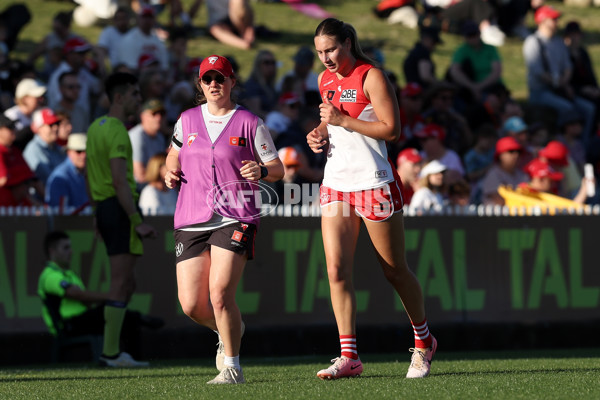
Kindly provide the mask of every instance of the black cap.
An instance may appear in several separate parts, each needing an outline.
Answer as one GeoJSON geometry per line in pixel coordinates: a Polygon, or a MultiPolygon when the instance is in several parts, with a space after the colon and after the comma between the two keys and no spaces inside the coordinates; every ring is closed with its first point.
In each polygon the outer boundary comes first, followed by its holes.
{"type": "Polygon", "coordinates": [[[581,28],[579,23],[575,21],[569,21],[565,27],[565,34],[578,33],[582,33],[581,28]]]}
{"type": "Polygon", "coordinates": [[[462,32],[464,36],[472,36],[479,35],[480,33],[479,27],[477,23],[473,21],[469,20],[465,21],[462,27],[462,32]]]}
{"type": "Polygon", "coordinates": [[[7,117],[3,114],[0,114],[0,128],[2,128],[6,127],[10,129],[15,129],[15,121],[7,117]]]}
{"type": "Polygon", "coordinates": [[[421,28],[420,33],[421,37],[428,37],[434,40],[435,43],[442,44],[443,42],[440,37],[439,32],[440,34],[440,30],[437,28],[429,26],[427,26],[421,28]]]}

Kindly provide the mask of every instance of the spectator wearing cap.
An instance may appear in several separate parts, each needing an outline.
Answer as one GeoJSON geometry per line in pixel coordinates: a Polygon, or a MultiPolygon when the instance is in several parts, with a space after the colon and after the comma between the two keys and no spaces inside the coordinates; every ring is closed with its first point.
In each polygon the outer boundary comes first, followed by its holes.
{"type": "Polygon", "coordinates": [[[294,68],[283,75],[275,87],[280,93],[291,89],[295,91],[299,94],[303,104],[311,103],[311,98],[319,97],[318,76],[313,70],[315,56],[312,50],[306,46],[301,46],[292,58],[294,62],[294,68]],[[284,81],[288,87],[284,88],[284,81]]]}
{"type": "Polygon", "coordinates": [[[527,176],[519,167],[519,159],[523,149],[520,143],[513,137],[508,136],[502,138],[497,141],[494,156],[495,162],[484,177],[482,183],[482,188],[483,204],[488,205],[505,205],[504,199],[498,192],[498,187],[502,185],[515,188],[521,183],[527,181],[527,176]]]}
{"type": "Polygon", "coordinates": [[[42,203],[29,193],[32,188],[42,199],[44,192],[44,186],[35,176],[24,159],[21,150],[13,146],[16,136],[15,127],[14,122],[7,117],[0,114],[0,206],[12,206],[41,204],[42,203]]]}
{"type": "Polygon", "coordinates": [[[36,47],[30,54],[27,60],[27,64],[35,65],[35,61],[44,54],[44,61],[43,68],[40,74],[44,80],[48,79],[61,63],[63,59],[63,49],[65,44],[68,40],[77,37],[71,30],[72,16],[71,12],[63,11],[59,11],[54,17],[52,21],[52,29],[36,47]]]}
{"type": "Polygon", "coordinates": [[[45,196],[45,203],[54,207],[58,207],[61,213],[66,208],[74,208],[73,212],[79,211],[89,203],[84,172],[86,164],[86,146],[87,136],[83,133],[73,133],[69,135],[66,147],[67,158],[52,171],[47,181],[45,196]]]}
{"type": "Polygon", "coordinates": [[[77,100],[78,105],[91,115],[92,112],[91,99],[100,95],[101,91],[101,81],[88,70],[85,61],[87,54],[93,47],[84,39],[76,37],[68,40],[65,44],[63,51],[65,59],[52,74],[48,83],[48,102],[50,107],[56,109],[62,99],[62,94],[60,90],[59,77],[65,72],[74,72],[77,76],[80,85],[79,96],[77,100]]]}
{"type": "Polygon", "coordinates": [[[14,121],[17,134],[17,138],[14,145],[22,150],[33,136],[30,128],[32,113],[44,104],[44,96],[46,92],[46,87],[34,79],[26,78],[20,81],[17,85],[15,93],[15,105],[4,111],[5,116],[14,121]]]}
{"type": "Polygon", "coordinates": [[[162,126],[165,120],[165,109],[163,104],[160,100],[154,99],[146,101],[142,106],[142,110],[140,114],[140,123],[129,130],[129,134],[132,146],[133,166],[133,172],[134,178],[138,184],[142,184],[146,183],[146,166],[151,157],[160,153],[166,153],[167,147],[166,137],[161,133],[162,126]]]}
{"type": "Polygon", "coordinates": [[[535,21],[538,26],[537,31],[526,38],[523,47],[523,53],[527,69],[527,80],[529,92],[529,100],[532,105],[540,105],[554,108],[559,120],[563,119],[570,114],[578,113],[584,118],[584,131],[583,140],[586,145],[593,135],[596,107],[593,103],[576,94],[570,83],[573,72],[573,65],[570,60],[569,53],[562,39],[556,35],[558,28],[558,20],[562,13],[547,5],[538,8],[535,13],[535,21]]]}
{"type": "Polygon", "coordinates": [[[503,125],[501,132],[503,136],[511,136],[521,145],[522,149],[519,164],[519,168],[522,168],[535,157],[530,148],[529,128],[522,118],[517,116],[513,116],[506,120],[503,125]]]}
{"type": "Polygon", "coordinates": [[[501,80],[502,64],[499,53],[494,46],[484,43],[481,38],[479,28],[474,22],[469,21],[464,24],[463,30],[464,38],[464,43],[457,48],[453,55],[449,70],[449,74],[452,79],[461,89],[460,93],[462,98],[467,102],[475,102],[479,103],[483,101],[490,87],[497,84],[501,80]]]}
{"type": "Polygon", "coordinates": [[[413,148],[406,148],[399,153],[396,162],[396,168],[402,183],[401,194],[405,206],[409,205],[414,194],[418,187],[418,181],[420,172],[421,172],[423,159],[417,149],[413,148]]]}
{"type": "Polygon", "coordinates": [[[431,123],[424,126],[420,131],[416,132],[416,137],[419,139],[422,150],[422,155],[425,160],[429,162],[436,160],[445,165],[448,170],[447,177],[448,184],[460,178],[464,177],[465,172],[460,158],[456,152],[448,148],[444,145],[444,141],[446,134],[444,128],[436,124],[431,123]]]}
{"type": "Polygon", "coordinates": [[[481,183],[483,178],[494,164],[495,144],[497,140],[497,134],[495,128],[489,124],[485,124],[480,126],[476,133],[476,138],[474,146],[464,155],[464,162],[467,180],[470,182],[472,191],[472,203],[477,204],[482,202],[481,183]]]}
{"type": "Polygon", "coordinates": [[[112,24],[105,27],[100,34],[97,44],[97,48],[100,54],[99,61],[102,66],[107,56],[110,62],[109,63],[112,68],[116,67],[119,63],[118,53],[119,45],[130,28],[130,13],[127,7],[119,7],[116,11],[112,19],[112,24]]]}
{"type": "Polygon", "coordinates": [[[589,54],[583,43],[583,34],[580,24],[576,21],[571,21],[566,24],[564,31],[564,42],[568,50],[574,73],[571,76],[570,83],[576,94],[594,102],[597,108],[600,103],[600,90],[594,69],[593,63],[589,54]]]}
{"type": "Polygon", "coordinates": [[[446,133],[445,138],[445,145],[449,148],[461,154],[472,146],[472,134],[466,118],[454,109],[454,104],[456,93],[456,86],[450,83],[444,81],[440,81],[432,85],[425,91],[422,115],[426,122],[439,125],[443,127],[446,133]]]}
{"type": "Polygon", "coordinates": [[[63,73],[62,73],[58,79],[59,87],[61,94],[61,99],[54,109],[55,113],[64,113],[67,115],[72,126],[72,130],[76,132],[86,132],[90,122],[90,113],[79,104],[79,97],[81,89],[81,86],[78,75],[73,71],[68,71],[63,73]]]}
{"type": "Polygon", "coordinates": [[[538,158],[547,163],[554,169],[562,173],[564,177],[556,188],[556,192],[563,197],[571,198],[577,194],[580,188],[582,179],[583,165],[579,168],[574,161],[567,146],[559,140],[552,140],[538,152],[538,158]]]}
{"type": "Polygon", "coordinates": [[[169,66],[168,51],[164,44],[158,37],[153,30],[156,22],[154,9],[150,6],[145,5],[140,8],[137,19],[137,25],[129,30],[123,37],[118,46],[117,59],[116,64],[124,64],[129,68],[134,71],[138,69],[138,62],[142,54],[153,54],[160,62],[160,68],[165,71],[169,71],[169,66]]]}
{"type": "Polygon", "coordinates": [[[431,54],[434,52],[437,45],[443,43],[439,35],[439,29],[432,27],[421,27],[420,32],[419,41],[417,41],[406,57],[403,62],[403,70],[406,82],[411,83],[416,83],[425,89],[437,81],[435,64],[432,59],[431,54]]]}
{"type": "Polygon", "coordinates": [[[283,183],[294,183],[297,177],[297,173],[300,167],[302,166],[300,153],[297,149],[292,146],[286,146],[288,147],[283,147],[278,150],[278,155],[281,160],[284,167],[284,176],[281,181],[283,183]]]}
{"type": "MultiPolygon", "coordinates": [[[[555,194],[557,185],[560,185],[564,177],[563,173],[555,170],[550,164],[540,159],[535,159],[528,163],[524,169],[530,178],[529,182],[519,185],[518,190],[525,192],[543,192],[555,194]]],[[[574,197],[566,197],[579,204],[585,204],[587,198],[586,189],[586,178],[582,178],[580,181],[580,185],[574,197]]]]}
{"type": "MultiPolygon", "coordinates": [[[[269,130],[274,141],[277,142],[279,135],[294,135],[293,129],[299,127],[296,127],[300,113],[301,103],[300,97],[294,92],[284,92],[279,98],[278,103],[278,107],[274,110],[268,113],[265,119],[265,123],[269,129],[269,130]]],[[[285,141],[289,141],[288,137],[285,141]]]]}
{"type": "Polygon", "coordinates": [[[53,169],[57,167],[65,158],[65,154],[57,144],[59,119],[50,108],[43,108],[34,112],[31,125],[31,128],[35,135],[25,148],[23,155],[29,166],[36,176],[45,185],[48,178],[53,169]]]}
{"type": "Polygon", "coordinates": [[[446,183],[445,178],[445,174],[447,170],[446,166],[437,160],[432,160],[425,165],[421,170],[419,176],[419,187],[415,192],[411,200],[410,207],[412,209],[421,209],[425,210],[433,208],[441,208],[444,204],[444,192],[446,183]]]}

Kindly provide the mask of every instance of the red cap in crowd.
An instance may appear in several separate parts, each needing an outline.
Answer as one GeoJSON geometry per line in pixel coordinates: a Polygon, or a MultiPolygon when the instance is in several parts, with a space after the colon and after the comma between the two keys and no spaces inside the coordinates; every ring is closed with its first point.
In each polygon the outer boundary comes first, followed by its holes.
{"type": "Polygon", "coordinates": [[[300,102],[300,98],[296,93],[292,92],[286,92],[282,93],[278,100],[280,104],[288,105],[295,104],[300,102]]]}
{"type": "Polygon", "coordinates": [[[198,57],[197,57],[190,59],[187,64],[186,67],[185,72],[186,70],[186,75],[192,75],[198,73],[200,66],[202,62],[202,58],[198,57]]]}
{"type": "Polygon", "coordinates": [[[520,152],[523,150],[522,146],[518,143],[516,139],[510,136],[499,139],[496,143],[496,147],[495,156],[496,158],[502,153],[516,150],[520,152]]]}
{"type": "Polygon", "coordinates": [[[77,53],[86,52],[91,50],[91,45],[85,40],[78,37],[67,40],[63,48],[63,53],[68,54],[72,52],[79,52],[77,53]]]}
{"type": "Polygon", "coordinates": [[[138,60],[138,69],[141,69],[149,66],[154,64],[158,64],[159,62],[158,58],[153,54],[149,53],[143,53],[145,54],[141,54],[138,60]]]}
{"type": "Polygon", "coordinates": [[[562,142],[556,141],[550,141],[544,148],[539,151],[538,156],[546,159],[550,162],[562,166],[567,166],[569,162],[568,157],[569,152],[567,148],[562,142]]]}
{"type": "Polygon", "coordinates": [[[233,70],[231,65],[227,58],[220,56],[216,55],[212,55],[207,57],[201,62],[199,71],[199,75],[200,79],[206,72],[213,70],[218,72],[224,76],[229,77],[233,74],[233,70]]]}
{"type": "Polygon", "coordinates": [[[554,170],[549,164],[539,159],[535,159],[530,162],[524,167],[524,171],[528,174],[533,178],[541,178],[548,177],[552,180],[559,181],[563,179],[563,174],[554,170]]]}
{"type": "Polygon", "coordinates": [[[407,161],[414,163],[419,163],[423,160],[417,149],[411,148],[406,148],[399,153],[396,161],[396,165],[398,166],[402,164],[402,162],[407,161]]]}
{"type": "Polygon", "coordinates": [[[534,17],[535,23],[539,25],[543,20],[548,19],[556,19],[560,17],[561,13],[555,9],[550,6],[546,5],[543,5],[536,10],[534,17]]]}
{"type": "Polygon", "coordinates": [[[415,133],[416,138],[437,138],[440,142],[444,140],[446,135],[445,130],[443,127],[433,123],[425,125],[422,129],[415,133]]]}
{"type": "Polygon", "coordinates": [[[31,128],[33,132],[37,132],[40,127],[44,125],[52,125],[58,122],[59,118],[55,114],[51,108],[42,108],[34,112],[32,117],[31,128]]]}
{"type": "Polygon", "coordinates": [[[156,13],[153,7],[149,5],[144,5],[140,8],[139,13],[140,16],[150,17],[154,17],[156,13]]]}
{"type": "Polygon", "coordinates": [[[414,97],[419,96],[422,92],[422,88],[419,84],[414,82],[409,82],[401,91],[401,96],[404,97],[414,97]]]}

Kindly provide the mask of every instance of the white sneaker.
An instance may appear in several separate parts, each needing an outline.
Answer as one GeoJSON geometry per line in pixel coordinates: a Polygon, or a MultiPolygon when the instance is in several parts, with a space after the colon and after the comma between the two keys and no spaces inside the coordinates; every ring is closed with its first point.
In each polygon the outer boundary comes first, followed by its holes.
{"type": "Polygon", "coordinates": [[[105,357],[106,356],[100,356],[99,361],[100,365],[102,366],[119,368],[136,367],[145,367],[150,366],[148,362],[137,361],[129,354],[125,352],[120,352],[118,356],[114,359],[105,357]]]}
{"type": "Polygon", "coordinates": [[[437,341],[434,336],[433,338],[432,346],[426,349],[413,348],[409,349],[413,354],[411,359],[411,363],[407,373],[406,378],[422,378],[427,377],[430,373],[432,359],[436,352],[437,348],[437,341]]]}
{"type": "Polygon", "coordinates": [[[486,44],[494,46],[499,47],[503,45],[505,41],[505,34],[495,25],[489,25],[482,29],[481,34],[481,40],[486,44]]]}
{"type": "MultiPolygon", "coordinates": [[[[224,351],[224,344],[221,339],[221,337],[219,334],[219,340],[217,344],[216,363],[216,368],[220,371],[221,371],[225,368],[224,365],[225,352],[224,351]]],[[[245,325],[243,321],[241,323],[241,336],[243,337],[245,330],[245,325]]]]}
{"type": "Polygon", "coordinates": [[[245,381],[241,367],[239,370],[233,367],[226,367],[212,380],[207,382],[207,384],[238,384],[245,383],[245,381]]]}

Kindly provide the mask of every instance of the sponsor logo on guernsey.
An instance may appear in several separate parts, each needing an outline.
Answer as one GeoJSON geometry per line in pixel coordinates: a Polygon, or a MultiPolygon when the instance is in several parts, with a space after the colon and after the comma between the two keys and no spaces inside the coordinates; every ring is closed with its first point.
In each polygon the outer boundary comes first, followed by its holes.
{"type": "Polygon", "coordinates": [[[357,100],[357,90],[355,89],[344,89],[341,94],[340,97],[339,101],[342,102],[351,102],[355,103],[357,100]]]}
{"type": "Polygon", "coordinates": [[[246,146],[246,138],[240,137],[230,137],[229,140],[229,144],[233,146],[247,147],[246,146]]]}
{"type": "Polygon", "coordinates": [[[388,175],[386,170],[377,170],[379,171],[375,171],[375,178],[386,178],[388,175]]]}
{"type": "Polygon", "coordinates": [[[187,141],[188,147],[192,147],[191,146],[195,140],[198,134],[199,133],[192,133],[188,134],[188,139],[187,141]]]}
{"type": "Polygon", "coordinates": [[[332,79],[331,80],[327,82],[322,85],[324,87],[329,85],[335,81],[332,79]]]}
{"type": "Polygon", "coordinates": [[[235,230],[231,238],[231,244],[240,247],[245,247],[247,244],[249,240],[249,236],[246,234],[242,232],[235,230]]]}

